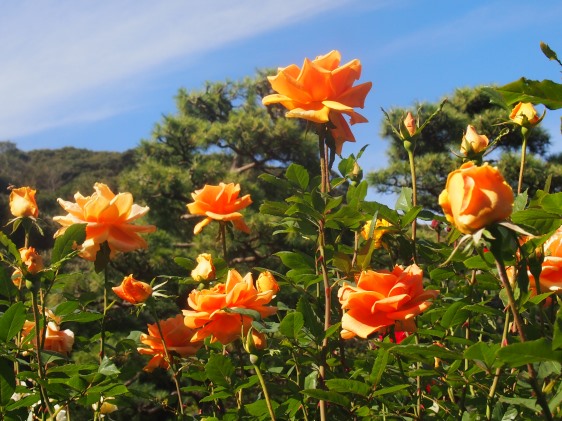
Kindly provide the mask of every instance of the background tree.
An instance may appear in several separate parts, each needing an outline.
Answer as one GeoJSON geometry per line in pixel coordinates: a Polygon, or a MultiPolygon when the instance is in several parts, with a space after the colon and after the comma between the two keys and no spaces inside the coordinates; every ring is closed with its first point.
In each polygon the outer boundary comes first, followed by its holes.
{"type": "MultiPolygon", "coordinates": [[[[448,173],[460,165],[461,159],[451,159],[452,154],[459,154],[460,144],[468,124],[474,125],[478,133],[488,136],[491,142],[502,135],[497,144],[496,150],[487,158],[505,170],[505,177],[512,186],[516,188],[519,165],[513,165],[520,160],[512,155],[521,147],[522,139],[519,128],[505,123],[508,119],[508,112],[503,108],[491,102],[489,96],[480,88],[461,88],[454,91],[445,104],[442,110],[425,128],[417,141],[415,155],[418,178],[418,203],[427,208],[438,210],[436,199],[444,187],[448,173]]],[[[397,128],[409,111],[420,118],[421,124],[438,109],[440,103],[427,103],[415,104],[411,109],[395,108],[388,111],[390,122],[386,119],[382,122],[381,135],[391,142],[387,151],[389,162],[387,167],[377,171],[370,172],[367,177],[370,184],[378,193],[398,193],[402,186],[411,184],[410,172],[407,155],[401,141],[391,129],[391,124],[397,128]]],[[[526,174],[523,190],[528,189],[531,194],[537,189],[544,187],[548,174],[552,174],[553,178],[562,180],[561,166],[555,164],[555,158],[551,159],[546,155],[550,142],[548,133],[539,126],[532,130],[528,143],[529,152],[528,159],[536,170],[526,174]]],[[[552,183],[554,187],[561,183],[552,183]]]]}
{"type": "Polygon", "coordinates": [[[241,194],[251,194],[253,204],[244,211],[245,219],[251,229],[250,235],[235,231],[231,231],[233,241],[228,241],[230,264],[275,267],[279,261],[272,259],[272,254],[283,247],[283,240],[275,236],[270,217],[258,214],[259,207],[264,200],[279,197],[282,192],[257,178],[261,173],[280,175],[292,161],[298,163],[313,171],[318,167],[317,146],[313,133],[307,131],[306,124],[299,120],[284,118],[285,110],[281,107],[262,107],[260,98],[272,92],[266,78],[267,72],[262,71],[253,79],[249,78],[235,82],[206,83],[202,90],[189,92],[182,87],[176,97],[177,112],[163,117],[155,126],[151,139],[142,141],[134,155],[135,166],[120,178],[121,190],[131,191],[135,197],[142,197],[151,209],[148,216],[149,222],[158,226],[159,230],[150,237],[152,263],[158,267],[169,266],[168,273],[177,273],[179,267],[170,267],[171,257],[178,256],[196,257],[196,251],[207,250],[217,256],[220,249],[217,245],[218,224],[211,224],[197,236],[193,236],[193,228],[200,218],[188,214],[186,204],[192,201],[191,193],[207,184],[241,183],[241,194]]]}

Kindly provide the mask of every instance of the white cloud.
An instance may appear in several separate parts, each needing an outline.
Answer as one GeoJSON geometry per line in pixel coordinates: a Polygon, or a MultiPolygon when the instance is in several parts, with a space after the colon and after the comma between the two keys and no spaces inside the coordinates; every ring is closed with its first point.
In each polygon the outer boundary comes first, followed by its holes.
{"type": "Polygon", "coordinates": [[[287,0],[280,2],[257,0],[210,0],[203,2],[180,0],[172,1],[126,0],[99,2],[80,2],[69,0],[47,0],[39,2],[29,0],[4,4],[0,22],[0,140],[31,134],[49,128],[81,121],[91,121],[113,115],[131,107],[125,98],[113,100],[119,85],[132,80],[146,78],[146,74],[178,60],[186,61],[191,56],[248,37],[304,19],[333,8],[345,6],[343,0],[325,0],[310,2],[287,0]]]}

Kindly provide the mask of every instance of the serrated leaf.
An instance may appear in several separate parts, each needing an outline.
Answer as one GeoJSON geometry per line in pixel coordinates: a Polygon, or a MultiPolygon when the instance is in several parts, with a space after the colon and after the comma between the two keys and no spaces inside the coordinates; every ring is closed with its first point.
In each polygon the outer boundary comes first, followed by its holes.
{"type": "Polygon", "coordinates": [[[336,392],[319,389],[305,389],[300,392],[313,398],[330,402],[347,408],[350,404],[350,400],[347,397],[336,392]]]}
{"type": "Polygon", "coordinates": [[[114,363],[106,357],[104,357],[104,358],[100,364],[98,371],[101,374],[108,376],[116,375],[120,374],[120,371],[114,363]]]}
{"type": "Polygon", "coordinates": [[[359,395],[363,396],[367,396],[371,391],[371,387],[367,384],[361,381],[350,379],[343,379],[328,379],[325,383],[329,390],[341,393],[350,393],[359,395]]]}
{"type": "Polygon", "coordinates": [[[78,313],[73,313],[62,316],[62,322],[70,322],[87,323],[98,320],[103,318],[103,314],[99,313],[87,312],[76,312],[78,313]]]}
{"type": "Polygon", "coordinates": [[[224,308],[224,311],[228,313],[232,313],[241,314],[241,315],[250,317],[254,320],[261,320],[261,315],[258,311],[251,309],[239,307],[226,307],[228,308],[224,308]]]}
{"type": "Polygon", "coordinates": [[[212,354],[209,358],[208,362],[205,365],[205,371],[209,380],[218,386],[222,386],[226,388],[230,388],[232,381],[232,377],[235,371],[234,366],[230,358],[220,354],[212,354]]]}
{"type": "Polygon", "coordinates": [[[377,353],[377,355],[370,374],[369,378],[373,384],[374,387],[376,388],[386,368],[388,362],[389,354],[388,349],[380,348],[377,353]]]}
{"type": "Polygon", "coordinates": [[[401,385],[397,385],[383,388],[375,391],[371,396],[374,397],[392,393],[399,392],[398,391],[406,389],[410,387],[410,385],[406,384],[399,384],[401,385]]]}
{"type": "Polygon", "coordinates": [[[176,264],[184,269],[189,272],[193,270],[196,266],[196,262],[193,259],[185,257],[174,257],[174,259],[173,259],[176,264]]]}
{"type": "Polygon", "coordinates": [[[0,244],[2,244],[17,262],[21,262],[21,256],[16,245],[11,241],[9,237],[8,237],[2,232],[0,232],[0,244]]]}
{"type": "Polygon", "coordinates": [[[556,318],[554,322],[554,329],[552,343],[552,349],[555,350],[562,348],[562,308],[559,308],[557,312],[556,318]]]}
{"type": "Polygon", "coordinates": [[[12,362],[4,358],[0,358],[0,406],[6,406],[10,401],[11,397],[15,390],[16,386],[16,380],[14,372],[14,366],[12,362]]]}
{"type": "Polygon", "coordinates": [[[297,311],[295,311],[287,314],[280,323],[279,328],[280,333],[289,338],[294,339],[298,338],[302,329],[304,325],[304,319],[303,314],[297,311]]]}
{"type": "Polygon", "coordinates": [[[412,207],[412,189],[408,187],[402,187],[400,194],[396,202],[395,207],[396,210],[401,210],[405,212],[408,212],[412,207]]]}
{"type": "Polygon", "coordinates": [[[68,227],[65,231],[63,235],[56,238],[52,251],[51,260],[53,264],[57,263],[75,251],[76,247],[82,244],[86,237],[86,224],[75,224],[68,227]]]}
{"type": "Polygon", "coordinates": [[[512,221],[516,224],[533,228],[539,233],[546,233],[555,230],[562,225],[562,220],[558,214],[547,212],[541,209],[532,208],[517,212],[512,214],[512,221]]]}
{"type": "Polygon", "coordinates": [[[318,316],[315,314],[313,304],[309,302],[307,296],[303,296],[299,298],[296,306],[296,310],[302,314],[303,316],[305,326],[307,327],[317,340],[319,342],[324,336],[324,329],[323,324],[320,320],[318,316]]]}
{"type": "Polygon", "coordinates": [[[309,182],[309,175],[307,170],[302,166],[298,164],[293,163],[289,165],[286,171],[285,176],[289,181],[298,186],[303,190],[307,189],[309,182]]]}
{"type": "Polygon", "coordinates": [[[26,310],[24,304],[21,302],[17,302],[8,308],[4,314],[0,318],[0,340],[4,342],[8,342],[13,338],[20,332],[24,325],[26,318],[26,310]]]}
{"type": "Polygon", "coordinates": [[[519,102],[530,102],[534,104],[542,104],[549,109],[554,110],[562,108],[562,85],[549,80],[544,80],[540,81],[532,80],[523,77],[515,81],[496,89],[505,99],[506,103],[511,104],[519,102]]]}
{"type": "Polygon", "coordinates": [[[462,308],[467,304],[462,301],[458,301],[451,304],[441,318],[440,323],[442,327],[446,329],[453,328],[464,322],[470,315],[470,313],[462,308]]]}
{"type": "Polygon", "coordinates": [[[555,361],[562,362],[562,351],[559,350],[553,351],[552,347],[552,343],[543,338],[537,340],[529,341],[522,343],[517,343],[509,345],[498,350],[497,357],[503,362],[513,367],[515,367],[530,363],[534,363],[544,361],[555,361]]]}

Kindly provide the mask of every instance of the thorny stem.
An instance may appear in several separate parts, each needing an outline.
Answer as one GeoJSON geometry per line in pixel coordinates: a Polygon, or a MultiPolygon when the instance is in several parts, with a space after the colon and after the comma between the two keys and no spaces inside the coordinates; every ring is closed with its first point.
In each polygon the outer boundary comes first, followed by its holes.
{"type": "Polygon", "coordinates": [[[101,364],[105,356],[105,327],[106,317],[108,309],[108,304],[107,306],[108,300],[107,292],[108,284],[108,266],[106,265],[104,269],[104,273],[103,296],[103,316],[101,320],[100,339],[100,345],[99,358],[101,364]]]}
{"type": "Polygon", "coordinates": [[[178,406],[181,414],[184,415],[184,409],[180,386],[178,378],[178,374],[175,370],[172,357],[169,353],[163,332],[161,328],[160,322],[155,310],[151,308],[150,311],[155,320],[156,324],[161,340],[166,360],[169,366],[173,379],[178,397],[178,406]]]}
{"type": "MultiPolygon", "coordinates": [[[[407,149],[408,156],[409,160],[412,184],[412,204],[414,207],[417,206],[417,184],[415,167],[414,158],[414,154],[412,149],[407,149]]],[[[414,218],[412,225],[412,248],[413,260],[415,264],[417,259],[416,250],[416,246],[417,224],[417,218],[414,218]]]]}
{"type": "Polygon", "coordinates": [[[517,193],[520,194],[521,192],[523,180],[523,176],[526,157],[527,139],[529,131],[525,128],[522,128],[523,142],[522,141],[521,156],[520,169],[518,181],[518,186],[517,193]]]}
{"type": "MultiPolygon", "coordinates": [[[[320,263],[324,288],[325,307],[324,318],[324,330],[327,331],[330,326],[331,298],[331,289],[329,281],[327,266],[325,260],[325,240],[324,221],[320,220],[318,225],[319,227],[318,248],[320,255],[320,263]]],[[[330,188],[328,161],[328,150],[323,133],[319,130],[319,147],[321,178],[321,193],[324,194],[328,192],[330,188]]],[[[324,338],[322,342],[321,353],[321,360],[319,370],[320,378],[323,384],[325,379],[326,361],[326,356],[328,344],[328,339],[324,338]]],[[[326,407],[324,399],[319,401],[320,421],[326,421],[326,407]]]]}
{"type": "MultiPolygon", "coordinates": [[[[494,254],[495,261],[499,276],[507,295],[508,299],[508,303],[514,319],[514,323],[519,335],[521,343],[526,342],[526,336],[523,327],[523,323],[519,313],[508,276],[503,261],[494,254]]],[[[547,401],[538,384],[537,378],[537,374],[532,363],[527,363],[527,369],[531,386],[535,394],[537,402],[542,408],[545,419],[550,420],[554,420],[547,401]]]]}
{"type": "MultiPolygon", "coordinates": [[[[492,406],[493,400],[497,386],[498,385],[501,372],[501,367],[498,367],[495,372],[493,381],[488,395],[486,411],[486,419],[491,421],[492,411],[492,406]]],[[[506,342],[507,338],[507,334],[509,329],[509,321],[510,315],[509,311],[506,311],[504,327],[502,337],[501,344],[502,348],[506,342]]]]}
{"type": "Polygon", "coordinates": [[[219,229],[222,248],[223,258],[228,264],[227,248],[226,239],[226,223],[221,221],[219,221],[219,229]]]}
{"type": "Polygon", "coordinates": [[[32,292],[32,306],[35,325],[35,332],[36,352],[38,368],[38,373],[40,381],[39,386],[41,398],[43,405],[51,416],[53,413],[50,404],[47,391],[42,384],[46,379],[44,368],[43,366],[41,349],[42,345],[42,330],[40,327],[40,323],[42,320],[39,312],[39,308],[37,298],[37,291],[34,285],[32,292]]]}

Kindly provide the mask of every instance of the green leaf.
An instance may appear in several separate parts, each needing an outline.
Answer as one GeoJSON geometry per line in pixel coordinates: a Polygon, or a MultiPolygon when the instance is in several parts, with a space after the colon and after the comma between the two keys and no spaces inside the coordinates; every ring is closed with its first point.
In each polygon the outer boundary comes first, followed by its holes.
{"type": "Polygon", "coordinates": [[[528,196],[527,191],[521,192],[523,193],[518,194],[514,201],[513,209],[512,212],[515,212],[524,210],[527,204],[528,200],[528,196]]]}
{"type": "Polygon", "coordinates": [[[120,370],[117,367],[111,360],[106,357],[104,357],[104,358],[100,364],[98,371],[101,374],[108,376],[116,375],[120,374],[120,370]]]}
{"type": "Polygon", "coordinates": [[[62,322],[70,322],[87,323],[98,320],[103,318],[103,314],[99,313],[89,312],[80,312],[76,313],[73,313],[62,316],[62,322]]]}
{"type": "Polygon", "coordinates": [[[224,311],[228,313],[232,313],[241,314],[241,315],[250,317],[255,320],[261,320],[261,315],[258,311],[251,309],[245,308],[239,307],[241,308],[235,307],[226,307],[228,308],[224,308],[224,311]]]}
{"type": "Polygon", "coordinates": [[[422,210],[422,206],[415,206],[408,210],[401,220],[401,225],[404,226],[408,225],[414,221],[422,210]]]}
{"type": "Polygon", "coordinates": [[[285,336],[292,339],[297,339],[304,325],[304,319],[303,314],[297,311],[289,313],[284,317],[279,326],[279,331],[285,336]]]}
{"type": "Polygon", "coordinates": [[[63,235],[56,238],[52,251],[51,260],[53,264],[57,263],[67,257],[76,250],[76,246],[81,244],[85,241],[86,235],[86,224],[75,224],[68,227],[65,231],[63,235]]]}
{"type": "Polygon", "coordinates": [[[367,384],[361,381],[350,379],[330,379],[325,382],[329,390],[341,393],[351,393],[367,397],[371,391],[371,387],[367,384]]]}
{"type": "Polygon", "coordinates": [[[552,343],[552,349],[555,350],[562,348],[562,308],[559,308],[557,312],[556,318],[554,322],[554,329],[552,343]]]}
{"type": "Polygon", "coordinates": [[[483,362],[485,370],[489,373],[491,372],[493,367],[496,360],[496,356],[497,350],[501,348],[500,344],[496,344],[494,343],[490,344],[482,342],[478,342],[468,348],[464,353],[464,357],[468,359],[476,361],[478,365],[478,361],[483,362]]]}
{"type": "Polygon", "coordinates": [[[205,371],[209,380],[213,382],[217,386],[222,386],[226,388],[230,388],[232,381],[232,377],[235,371],[234,366],[230,358],[220,354],[212,354],[205,366],[205,371]]]}
{"type": "Polygon", "coordinates": [[[562,85],[549,80],[538,81],[527,79],[523,77],[518,80],[496,89],[505,99],[508,104],[513,104],[519,102],[530,102],[534,104],[542,104],[552,110],[558,109],[562,108],[562,85]]]}
{"type": "Polygon", "coordinates": [[[555,361],[562,362],[562,351],[557,350],[553,352],[552,343],[543,338],[537,340],[529,341],[522,343],[517,343],[509,345],[498,350],[497,357],[503,362],[513,367],[515,367],[530,363],[545,361],[555,361]]]}
{"type": "Polygon", "coordinates": [[[26,310],[24,304],[21,302],[17,302],[8,308],[4,314],[0,318],[0,340],[4,342],[8,342],[18,334],[21,330],[24,325],[26,318],[26,310]]]}
{"type": "Polygon", "coordinates": [[[173,259],[176,264],[184,269],[189,272],[193,270],[196,266],[196,262],[193,259],[185,257],[174,257],[174,259],[173,259]]]}
{"type": "Polygon", "coordinates": [[[462,301],[457,301],[452,304],[448,307],[446,311],[443,315],[440,322],[441,326],[446,329],[453,328],[464,322],[470,315],[470,313],[462,308],[467,304],[462,301]]]}
{"type": "Polygon", "coordinates": [[[4,358],[0,358],[0,406],[6,406],[10,401],[11,397],[15,390],[16,386],[16,380],[15,378],[13,362],[10,361],[4,358]]]}
{"type": "Polygon", "coordinates": [[[2,232],[0,232],[0,242],[14,258],[16,262],[20,262],[21,260],[21,256],[19,251],[16,245],[2,232]]]}
{"type": "Polygon", "coordinates": [[[546,57],[550,60],[555,61],[562,65],[562,62],[559,60],[557,55],[555,51],[550,48],[549,45],[541,41],[540,46],[541,50],[546,57]]]}
{"type": "Polygon", "coordinates": [[[399,391],[410,387],[410,385],[406,384],[398,384],[400,385],[396,385],[388,387],[383,388],[375,391],[371,396],[374,397],[383,395],[397,392],[399,391]]]}
{"type": "Polygon", "coordinates": [[[543,210],[559,215],[562,215],[562,192],[557,193],[549,194],[544,195],[540,203],[543,210]]]}
{"type": "Polygon", "coordinates": [[[298,164],[292,163],[286,170],[285,176],[289,181],[298,186],[303,190],[307,189],[309,182],[309,175],[306,169],[302,166],[298,164]]]}
{"type": "Polygon", "coordinates": [[[402,187],[400,194],[396,202],[395,207],[396,210],[401,210],[405,212],[408,212],[412,207],[412,189],[408,187],[402,187]]]}
{"type": "MultiPolygon", "coordinates": [[[[269,414],[268,410],[267,403],[263,398],[252,403],[244,405],[244,409],[251,415],[254,417],[257,417],[261,419],[269,419],[269,414]]],[[[271,404],[274,410],[279,406],[275,401],[271,400],[271,404]]]]}
{"type": "Polygon", "coordinates": [[[374,387],[376,388],[386,368],[388,362],[389,354],[388,349],[380,348],[377,353],[377,355],[370,374],[369,378],[372,382],[374,387]]]}
{"type": "Polygon", "coordinates": [[[300,392],[313,398],[326,401],[345,407],[349,407],[351,401],[345,396],[333,391],[329,391],[318,389],[305,389],[300,392]]]}
{"type": "Polygon", "coordinates": [[[313,258],[301,252],[297,252],[282,251],[274,254],[280,258],[284,265],[292,269],[312,269],[316,266],[313,258]]]}
{"type": "Polygon", "coordinates": [[[534,229],[537,233],[546,233],[555,230],[562,225],[562,220],[558,214],[548,212],[541,209],[532,208],[517,212],[512,214],[512,220],[515,224],[529,227],[534,229]]]}
{"type": "Polygon", "coordinates": [[[315,308],[306,296],[301,296],[298,301],[296,307],[296,311],[300,312],[303,316],[305,326],[307,327],[317,340],[319,342],[324,336],[324,328],[323,324],[318,317],[315,312],[315,308]]]}

